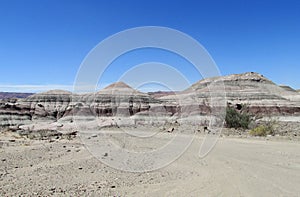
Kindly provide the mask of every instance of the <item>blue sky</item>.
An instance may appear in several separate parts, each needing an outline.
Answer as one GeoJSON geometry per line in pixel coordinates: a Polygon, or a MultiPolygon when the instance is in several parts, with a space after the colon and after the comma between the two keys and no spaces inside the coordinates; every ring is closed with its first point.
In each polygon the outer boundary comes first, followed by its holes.
{"type": "MultiPolygon", "coordinates": [[[[163,26],[173,28],[183,32],[194,38],[204,46],[213,58],[218,66],[222,75],[252,71],[261,73],[278,84],[286,84],[296,89],[300,89],[300,1],[285,0],[235,1],[231,0],[221,1],[204,1],[132,0],[100,0],[96,1],[86,0],[0,0],[0,62],[1,68],[0,91],[40,91],[55,88],[71,89],[77,72],[81,63],[90,50],[101,41],[111,35],[126,29],[141,26],[163,26]]],[[[172,64],[172,56],[159,52],[143,53],[141,50],[140,54],[132,54],[119,63],[114,65],[101,82],[102,87],[118,79],[124,70],[137,63],[152,59],[172,64]]],[[[187,76],[192,84],[202,78],[194,73],[193,69],[179,59],[177,65],[173,65],[187,76]]]]}

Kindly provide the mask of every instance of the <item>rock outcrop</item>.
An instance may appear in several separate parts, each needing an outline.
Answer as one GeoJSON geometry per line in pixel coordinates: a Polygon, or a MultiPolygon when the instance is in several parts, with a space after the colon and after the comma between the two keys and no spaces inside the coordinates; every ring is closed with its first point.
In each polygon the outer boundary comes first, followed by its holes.
{"type": "Polygon", "coordinates": [[[191,108],[201,114],[206,114],[210,113],[210,97],[212,87],[215,95],[213,96],[218,97],[218,92],[225,91],[227,102],[232,105],[248,105],[250,113],[264,115],[278,115],[283,114],[300,115],[300,105],[299,94],[291,88],[277,86],[277,85],[262,75],[250,71],[249,73],[237,74],[221,77],[210,78],[202,80],[192,85],[191,87],[175,96],[174,95],[162,97],[159,99],[166,100],[176,100],[176,97],[182,97],[188,99],[194,99],[196,104],[191,108]]]}
{"type": "Polygon", "coordinates": [[[116,116],[131,116],[135,114],[149,109],[151,104],[159,103],[159,101],[153,98],[147,94],[138,91],[132,88],[126,84],[122,82],[118,82],[108,86],[100,91],[93,94],[78,95],[73,97],[72,104],[70,109],[67,114],[71,114],[76,116],[80,116],[84,115],[87,116],[91,115],[99,117],[116,116]]]}
{"type": "Polygon", "coordinates": [[[32,95],[24,99],[14,99],[2,100],[0,104],[0,126],[15,125],[21,125],[29,123],[33,121],[56,121],[62,117],[63,117],[66,110],[69,105],[71,98],[71,92],[60,90],[52,90],[50,91],[32,95]]]}
{"type": "Polygon", "coordinates": [[[27,124],[31,122],[31,115],[30,110],[31,112],[30,105],[27,103],[22,99],[16,100],[18,99],[5,99],[0,102],[0,128],[1,126],[3,127],[16,125],[27,124]]]}
{"type": "Polygon", "coordinates": [[[60,90],[51,90],[49,91],[37,94],[30,96],[24,100],[29,106],[30,108],[30,112],[32,119],[46,118],[50,118],[56,120],[61,119],[59,118],[63,117],[65,112],[68,107],[71,100],[72,93],[68,91],[60,90]]]}

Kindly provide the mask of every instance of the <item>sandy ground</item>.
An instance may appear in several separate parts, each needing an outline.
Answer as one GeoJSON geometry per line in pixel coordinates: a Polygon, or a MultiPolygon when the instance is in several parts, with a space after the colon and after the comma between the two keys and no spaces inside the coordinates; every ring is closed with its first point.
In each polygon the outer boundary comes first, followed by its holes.
{"type": "Polygon", "coordinates": [[[217,144],[209,155],[202,159],[197,156],[203,136],[198,135],[188,150],[177,160],[168,166],[156,171],[145,173],[132,173],[119,171],[104,165],[92,156],[82,144],[79,138],[71,140],[64,139],[51,142],[46,140],[42,141],[19,138],[10,133],[1,133],[0,138],[0,196],[104,196],[273,196],[300,196],[300,142],[286,140],[244,139],[225,137],[220,138],[217,144]]]}

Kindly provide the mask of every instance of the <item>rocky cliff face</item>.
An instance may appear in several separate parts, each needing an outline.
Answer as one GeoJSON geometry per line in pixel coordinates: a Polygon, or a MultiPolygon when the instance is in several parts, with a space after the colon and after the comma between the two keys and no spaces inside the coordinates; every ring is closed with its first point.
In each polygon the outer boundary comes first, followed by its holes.
{"type": "Polygon", "coordinates": [[[29,124],[33,122],[57,121],[69,117],[70,122],[72,116],[81,117],[133,117],[157,116],[170,117],[179,117],[188,118],[194,115],[204,116],[212,113],[210,91],[213,83],[214,97],[218,98],[222,96],[221,91],[225,92],[228,103],[237,107],[243,104],[249,105],[249,112],[254,114],[267,115],[279,115],[300,116],[300,94],[290,88],[278,86],[263,76],[257,73],[246,73],[242,74],[211,78],[202,80],[194,84],[185,91],[173,93],[154,94],[155,98],[150,94],[143,93],[133,89],[126,84],[121,82],[115,83],[93,94],[83,94],[77,95],[67,91],[59,90],[54,90],[42,93],[32,95],[24,99],[11,99],[1,100],[0,105],[0,125],[3,126],[29,124]]]}
{"type": "Polygon", "coordinates": [[[66,110],[69,105],[71,98],[71,92],[64,91],[60,90],[53,90],[46,92],[32,95],[24,99],[5,99],[0,102],[0,125],[4,126],[9,125],[16,125],[29,123],[33,121],[39,121],[50,120],[55,121],[61,118],[65,114],[66,110]]]}
{"type": "Polygon", "coordinates": [[[66,110],[70,103],[72,94],[71,92],[62,90],[52,90],[46,92],[37,94],[30,96],[24,100],[29,106],[32,119],[46,118],[50,118],[56,120],[57,120],[64,116],[64,114],[66,110]]]}
{"type": "Polygon", "coordinates": [[[12,99],[5,99],[0,102],[0,126],[9,126],[14,125],[27,124],[31,122],[30,105],[27,105],[29,104],[23,101],[25,100],[19,99],[20,100],[12,99]]]}
{"type": "Polygon", "coordinates": [[[131,116],[135,114],[149,109],[151,104],[159,103],[159,101],[151,97],[147,94],[135,90],[126,84],[122,82],[119,82],[112,84],[100,91],[94,94],[78,95],[73,96],[72,101],[71,107],[68,108],[67,115],[73,115],[78,116],[87,115],[87,116],[91,115],[99,117],[116,116],[131,116]]]}

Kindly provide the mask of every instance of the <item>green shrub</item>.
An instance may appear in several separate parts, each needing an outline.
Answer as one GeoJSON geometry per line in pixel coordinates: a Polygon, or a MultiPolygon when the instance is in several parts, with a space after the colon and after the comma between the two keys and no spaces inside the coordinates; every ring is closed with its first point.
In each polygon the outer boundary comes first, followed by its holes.
{"type": "Polygon", "coordinates": [[[238,111],[232,107],[227,107],[226,111],[226,115],[225,119],[227,127],[231,128],[235,128],[235,129],[239,128],[248,129],[248,127],[251,121],[251,116],[247,113],[242,110],[241,111],[241,112],[238,111]]]}

